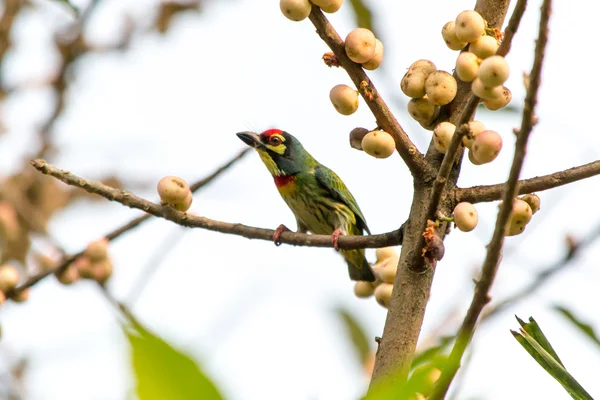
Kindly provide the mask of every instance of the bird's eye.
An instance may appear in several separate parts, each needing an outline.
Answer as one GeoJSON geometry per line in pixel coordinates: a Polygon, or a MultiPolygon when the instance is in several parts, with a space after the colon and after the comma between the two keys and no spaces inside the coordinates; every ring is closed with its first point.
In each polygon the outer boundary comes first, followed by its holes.
{"type": "Polygon", "coordinates": [[[269,139],[269,144],[274,145],[272,146],[277,146],[281,144],[282,143],[282,139],[280,137],[276,136],[271,136],[269,139]]]}

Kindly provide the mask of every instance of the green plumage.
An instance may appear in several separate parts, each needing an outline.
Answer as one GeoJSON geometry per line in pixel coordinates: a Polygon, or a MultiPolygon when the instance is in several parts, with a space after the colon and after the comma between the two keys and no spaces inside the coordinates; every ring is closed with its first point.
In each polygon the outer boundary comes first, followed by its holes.
{"type": "MultiPolygon", "coordinates": [[[[330,235],[338,228],[346,235],[361,235],[365,232],[370,233],[362,213],[356,201],[343,182],[333,171],[317,162],[291,134],[277,130],[269,130],[253,137],[253,144],[275,180],[276,185],[282,197],[295,215],[299,232],[330,235]]],[[[364,249],[339,251],[347,262],[351,280],[375,281],[375,277],[364,255],[364,249]]],[[[250,139],[241,135],[250,133],[239,133],[240,138],[249,144],[250,139]]]]}

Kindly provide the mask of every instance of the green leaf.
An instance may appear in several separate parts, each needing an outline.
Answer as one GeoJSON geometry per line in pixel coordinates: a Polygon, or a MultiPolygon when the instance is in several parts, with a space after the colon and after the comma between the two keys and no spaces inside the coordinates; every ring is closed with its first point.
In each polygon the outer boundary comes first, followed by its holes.
{"type": "Polygon", "coordinates": [[[355,349],[361,365],[365,365],[371,351],[368,338],[363,329],[356,319],[347,311],[343,309],[337,309],[336,312],[343,322],[347,333],[355,349]]]}
{"type": "Polygon", "coordinates": [[[221,400],[222,396],[215,386],[190,357],[182,352],[175,349],[161,338],[151,333],[140,325],[136,324],[135,328],[123,327],[132,349],[132,364],[137,382],[137,394],[140,400],[162,400],[167,399],[180,400],[192,399],[215,400],[221,400]]]}
{"type": "Polygon", "coordinates": [[[552,348],[538,325],[533,318],[530,318],[531,323],[526,323],[516,317],[522,327],[519,332],[511,330],[511,332],[515,338],[532,357],[553,377],[561,384],[573,399],[580,400],[593,400],[592,398],[575,379],[571,376],[560,362],[557,355],[552,348]],[[547,348],[552,349],[553,354],[547,351],[547,348]],[[543,343],[538,342],[539,338],[543,343]]]}
{"type": "Polygon", "coordinates": [[[54,1],[65,4],[66,5],[77,15],[79,14],[79,9],[68,0],[54,0],[54,1]]]}
{"type": "Polygon", "coordinates": [[[350,0],[350,3],[355,15],[355,19],[358,26],[363,28],[367,28],[375,33],[373,26],[373,19],[371,10],[368,8],[362,0],[350,0]]]}
{"type": "Polygon", "coordinates": [[[574,314],[567,309],[563,307],[559,306],[554,306],[554,309],[560,313],[565,317],[572,323],[589,338],[598,345],[600,345],[600,339],[595,331],[591,325],[582,321],[578,318],[574,316],[574,314]]]}

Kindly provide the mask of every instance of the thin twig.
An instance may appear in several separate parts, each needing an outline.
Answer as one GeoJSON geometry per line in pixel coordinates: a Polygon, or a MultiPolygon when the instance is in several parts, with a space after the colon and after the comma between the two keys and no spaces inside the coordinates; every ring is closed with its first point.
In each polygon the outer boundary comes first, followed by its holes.
{"type": "Polygon", "coordinates": [[[361,66],[350,60],[346,54],[343,41],[318,7],[313,5],[309,18],[314,25],[320,37],[331,49],[358,89],[376,119],[379,126],[394,137],[396,144],[396,149],[406,164],[415,179],[425,179],[427,175],[432,175],[433,171],[399,123],[385,102],[379,95],[375,87],[361,66]]]}
{"type": "MultiPolygon", "coordinates": [[[[32,160],[32,165],[41,172],[54,177],[69,185],[81,188],[90,193],[96,194],[129,207],[142,210],[151,215],[169,220],[182,226],[189,227],[201,228],[217,232],[242,236],[250,239],[273,240],[274,230],[248,226],[241,224],[218,221],[177,211],[170,207],[157,204],[141,198],[127,191],[110,187],[100,182],[88,180],[58,168],[42,160],[32,160]]],[[[338,243],[340,249],[376,248],[397,245],[401,243],[402,234],[400,229],[386,233],[366,236],[341,236],[338,243]]],[[[312,235],[287,231],[281,234],[279,242],[299,246],[322,247],[333,247],[331,235],[312,235]]]]}
{"type": "Polygon", "coordinates": [[[497,55],[506,56],[510,51],[513,38],[519,28],[520,22],[524,13],[526,9],[527,4],[527,0],[518,0],[504,32],[504,37],[496,53],[497,55]]]}
{"type": "MultiPolygon", "coordinates": [[[[68,257],[63,257],[62,261],[54,268],[31,277],[19,287],[5,294],[8,299],[18,294],[22,291],[34,285],[48,276],[54,274],[59,274],[65,270],[76,258],[83,255],[83,250],[68,257]]],[[[240,152],[227,162],[221,166],[208,176],[194,183],[190,186],[191,190],[195,192],[209,184],[222,173],[228,169],[249,152],[250,148],[246,148],[240,152]]],[[[135,228],[152,217],[150,214],[144,214],[115,229],[103,237],[110,241],[112,241],[135,228]]]]}
{"type": "MultiPolygon", "coordinates": [[[[600,174],[600,159],[586,164],[550,174],[532,178],[520,180],[518,194],[524,194],[543,191],[595,176],[600,174]]],[[[489,185],[475,186],[467,188],[456,188],[454,191],[455,202],[465,202],[476,203],[500,200],[504,192],[505,184],[498,184],[494,185],[489,185]]]]}
{"type": "Polygon", "coordinates": [[[537,103],[537,95],[541,80],[541,74],[548,37],[548,24],[551,11],[551,0],[544,0],[542,5],[538,38],[536,45],[534,61],[530,76],[530,83],[525,100],[522,122],[515,146],[515,153],[506,186],[502,204],[499,211],[493,236],[487,248],[487,253],[482,268],[480,278],[476,285],[474,294],[471,304],[460,329],[447,363],[430,396],[431,400],[443,399],[460,365],[462,357],[473,336],[478,318],[486,304],[490,301],[489,292],[495,277],[498,268],[505,230],[512,208],[513,200],[518,192],[518,179],[521,172],[526,152],[527,143],[534,124],[534,110],[537,103]]]}

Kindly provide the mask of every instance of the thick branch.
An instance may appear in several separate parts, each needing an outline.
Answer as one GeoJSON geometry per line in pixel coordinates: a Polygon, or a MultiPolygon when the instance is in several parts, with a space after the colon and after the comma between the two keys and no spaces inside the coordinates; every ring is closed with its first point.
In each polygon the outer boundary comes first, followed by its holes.
{"type": "Polygon", "coordinates": [[[423,156],[412,142],[387,105],[379,95],[374,85],[366,74],[362,67],[349,59],[346,54],[343,41],[318,7],[313,5],[311,13],[309,17],[316,28],[319,35],[331,49],[356,86],[375,117],[379,126],[394,137],[397,151],[408,167],[414,178],[422,179],[433,173],[423,156]]]}
{"type": "MultiPolygon", "coordinates": [[[[31,277],[20,286],[11,292],[6,293],[6,297],[10,298],[16,295],[22,291],[34,285],[38,282],[50,275],[63,272],[75,259],[83,254],[83,250],[68,257],[63,257],[63,260],[54,268],[31,277]]],[[[249,152],[250,148],[246,148],[239,153],[226,163],[221,166],[208,176],[194,183],[190,186],[191,190],[195,192],[204,187],[233,165],[245,155],[249,152]]],[[[114,240],[125,233],[130,231],[138,226],[152,217],[150,214],[144,214],[117,228],[103,237],[110,241],[114,240]]]]}
{"type": "MultiPolygon", "coordinates": [[[[273,240],[274,230],[248,226],[241,224],[218,221],[177,211],[170,207],[153,203],[124,190],[112,188],[100,182],[88,180],[58,168],[42,160],[34,160],[30,163],[42,173],[52,176],[69,185],[81,188],[90,193],[96,194],[129,207],[142,210],[151,215],[169,220],[183,226],[201,228],[222,233],[237,235],[252,239],[273,240]]],[[[341,249],[373,248],[390,246],[400,244],[402,235],[400,229],[390,232],[376,235],[364,236],[340,236],[338,245],[341,249]]],[[[311,235],[286,231],[281,234],[279,242],[294,245],[316,247],[333,247],[331,236],[327,235],[311,235]]]]}
{"type": "Polygon", "coordinates": [[[487,247],[487,253],[483,264],[480,278],[476,285],[475,292],[469,309],[457,336],[453,349],[430,398],[431,400],[443,399],[459,367],[463,355],[474,334],[475,326],[481,312],[485,306],[490,300],[489,291],[493,283],[498,267],[504,239],[505,230],[512,208],[513,201],[518,191],[518,179],[521,172],[526,152],[527,143],[533,127],[534,111],[537,101],[537,95],[541,80],[541,75],[548,35],[548,25],[551,9],[551,0],[544,0],[542,5],[538,38],[536,45],[534,61],[530,77],[530,85],[527,92],[521,126],[515,146],[515,152],[503,198],[503,202],[498,213],[494,232],[491,241],[487,247]]]}
{"type": "MultiPolygon", "coordinates": [[[[593,162],[543,176],[520,180],[518,194],[524,194],[542,191],[565,185],[574,182],[595,176],[600,174],[600,159],[593,162]]],[[[465,202],[476,203],[500,200],[505,188],[505,184],[490,185],[476,186],[468,188],[456,188],[454,194],[456,202],[465,202]]]]}

